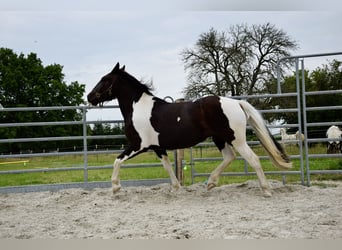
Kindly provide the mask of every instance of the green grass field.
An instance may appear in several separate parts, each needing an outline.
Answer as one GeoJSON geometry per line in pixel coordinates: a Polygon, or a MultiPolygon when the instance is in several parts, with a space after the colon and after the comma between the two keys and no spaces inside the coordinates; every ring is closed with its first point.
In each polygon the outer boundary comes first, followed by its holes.
{"type": "MultiPolygon", "coordinates": [[[[24,173],[18,174],[0,174],[0,186],[11,186],[41,184],[49,184],[75,182],[82,182],[84,179],[84,170],[76,171],[50,172],[24,173]]],[[[35,157],[24,159],[0,159],[0,163],[27,160],[26,164],[21,163],[11,164],[0,164],[0,171],[10,170],[33,169],[60,168],[64,168],[83,167],[83,155],[75,155],[73,156],[35,157]]],[[[149,179],[162,178],[168,178],[168,174],[163,167],[153,167],[149,168],[122,168],[120,172],[120,179],[125,180],[149,179]]],[[[310,160],[310,169],[331,170],[342,169],[342,158],[329,158],[327,159],[314,159],[310,160]]],[[[116,157],[114,154],[102,154],[98,155],[88,155],[88,166],[96,166],[111,165],[116,157]]],[[[88,181],[110,181],[112,169],[97,169],[95,170],[88,170],[88,181]]],[[[217,157],[221,157],[220,153],[213,147],[205,148],[193,148],[193,157],[198,158],[217,157]]],[[[158,163],[160,162],[153,152],[147,152],[125,162],[126,164],[141,163],[158,163]]],[[[211,161],[209,162],[196,162],[194,168],[198,173],[210,173],[221,161],[211,161]]],[[[222,176],[220,179],[220,184],[224,184],[242,182],[251,179],[256,179],[256,176],[222,176]]],[[[186,170],[184,170],[184,175],[185,185],[191,184],[190,150],[186,148],[185,152],[186,170]]],[[[241,160],[236,160],[225,170],[228,172],[244,172],[244,162],[241,160]]],[[[312,175],[311,179],[337,179],[342,180],[342,175],[328,175],[312,175]]],[[[276,171],[280,169],[273,166],[269,160],[261,160],[264,171],[276,171]]],[[[326,150],[324,146],[315,146],[310,148],[310,153],[319,154],[323,154],[326,150]]],[[[291,155],[298,155],[298,147],[295,145],[288,145],[285,150],[291,155]]],[[[300,175],[288,175],[286,179],[289,182],[300,182],[300,175]]],[[[259,155],[267,155],[259,145],[252,148],[259,155]]],[[[300,170],[300,164],[299,159],[293,159],[294,170],[300,170]]],[[[281,179],[281,175],[274,175],[266,177],[269,179],[281,179]]],[[[202,182],[206,180],[206,177],[197,177],[194,182],[202,182]]],[[[173,162],[173,153],[171,150],[168,154],[173,162]]],[[[253,172],[252,168],[248,167],[249,172],[253,172]]]]}

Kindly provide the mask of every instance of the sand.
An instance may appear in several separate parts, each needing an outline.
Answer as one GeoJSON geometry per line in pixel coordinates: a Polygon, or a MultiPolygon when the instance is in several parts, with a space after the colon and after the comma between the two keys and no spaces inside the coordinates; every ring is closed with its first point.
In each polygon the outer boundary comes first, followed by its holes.
{"type": "Polygon", "coordinates": [[[75,189],[69,189],[56,192],[48,192],[5,194],[0,194],[0,239],[77,239],[81,238],[96,239],[342,239],[342,182],[326,182],[308,187],[293,184],[284,186],[281,182],[271,181],[273,195],[270,199],[263,197],[256,181],[249,181],[241,184],[224,185],[208,191],[205,185],[201,183],[185,187],[177,192],[171,192],[170,184],[162,184],[150,187],[124,187],[118,194],[112,194],[109,189],[95,189],[91,190],[75,189]]]}

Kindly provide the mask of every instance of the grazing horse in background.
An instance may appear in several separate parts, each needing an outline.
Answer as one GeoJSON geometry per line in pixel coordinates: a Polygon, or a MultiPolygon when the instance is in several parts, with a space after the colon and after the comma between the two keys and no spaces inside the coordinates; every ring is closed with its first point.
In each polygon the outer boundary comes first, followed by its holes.
{"type": "Polygon", "coordinates": [[[171,103],[154,96],[150,91],[149,87],[141,83],[135,78],[129,74],[117,63],[113,70],[102,78],[87,97],[89,103],[95,105],[114,99],[118,99],[119,106],[125,122],[125,133],[129,142],[128,147],[114,160],[112,179],[112,192],[117,192],[121,187],[119,177],[119,170],[124,161],[150,149],[156,153],[170,177],[172,187],[176,190],[181,187],[173,172],[171,163],[165,150],[171,150],[190,147],[195,145],[209,137],[211,137],[223,156],[223,161],[210,175],[207,186],[208,191],[218,185],[219,176],[226,166],[230,164],[235,158],[234,148],[240,153],[255,170],[265,196],[271,196],[271,190],[263,171],[258,157],[246,143],[246,123],[250,124],[275,165],[281,168],[288,169],[292,167],[288,157],[281,146],[274,139],[271,135],[258,111],[247,102],[224,97],[212,96],[205,97],[191,102],[171,103]]]}
{"type": "Polygon", "coordinates": [[[297,141],[298,139],[298,144],[301,143],[303,143],[305,139],[304,133],[303,135],[302,132],[300,135],[298,130],[295,134],[296,138],[297,141]]]}
{"type": "Polygon", "coordinates": [[[333,125],[334,126],[329,127],[326,133],[327,138],[332,140],[330,140],[328,141],[327,150],[327,154],[334,154],[339,153],[339,150],[342,154],[342,145],[341,138],[342,132],[338,127],[333,125]]]}
{"type": "Polygon", "coordinates": [[[286,129],[284,128],[280,128],[281,139],[283,144],[289,144],[294,143],[293,141],[297,140],[296,134],[287,134],[286,129]]]}

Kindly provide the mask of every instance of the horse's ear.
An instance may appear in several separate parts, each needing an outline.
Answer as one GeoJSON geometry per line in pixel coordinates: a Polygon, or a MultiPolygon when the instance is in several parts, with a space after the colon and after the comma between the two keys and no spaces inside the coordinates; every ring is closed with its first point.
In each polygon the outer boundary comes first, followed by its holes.
{"type": "Polygon", "coordinates": [[[124,64],[120,70],[122,71],[125,71],[125,66],[124,64]]]}
{"type": "Polygon", "coordinates": [[[112,73],[118,71],[120,67],[119,62],[118,62],[112,71],[112,73]]]}

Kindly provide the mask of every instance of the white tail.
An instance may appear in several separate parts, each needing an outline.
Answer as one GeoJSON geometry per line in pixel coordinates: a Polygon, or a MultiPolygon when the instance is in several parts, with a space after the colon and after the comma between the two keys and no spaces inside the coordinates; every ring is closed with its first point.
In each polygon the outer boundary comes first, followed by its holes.
{"type": "Polygon", "coordinates": [[[256,109],[252,105],[245,101],[239,101],[240,106],[244,111],[246,115],[248,124],[252,126],[255,132],[261,143],[268,153],[272,161],[276,166],[281,168],[286,169],[292,168],[292,164],[289,159],[289,158],[282,147],[273,137],[270,133],[266,126],[262,117],[256,109]]]}

